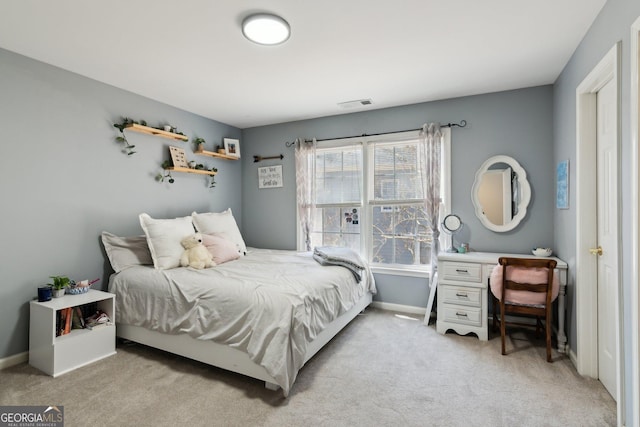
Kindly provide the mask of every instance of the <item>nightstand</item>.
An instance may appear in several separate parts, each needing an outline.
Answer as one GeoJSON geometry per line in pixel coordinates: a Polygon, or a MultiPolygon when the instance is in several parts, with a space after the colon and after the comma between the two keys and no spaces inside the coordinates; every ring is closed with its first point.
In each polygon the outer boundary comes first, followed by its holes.
{"type": "Polygon", "coordinates": [[[54,377],[115,354],[115,295],[110,293],[91,289],[86,294],[72,295],[67,295],[44,302],[30,301],[29,363],[29,364],[54,377]],[[111,320],[110,324],[91,329],[72,329],[67,334],[56,336],[56,325],[59,312],[68,308],[83,307],[93,307],[105,312],[111,320]]]}

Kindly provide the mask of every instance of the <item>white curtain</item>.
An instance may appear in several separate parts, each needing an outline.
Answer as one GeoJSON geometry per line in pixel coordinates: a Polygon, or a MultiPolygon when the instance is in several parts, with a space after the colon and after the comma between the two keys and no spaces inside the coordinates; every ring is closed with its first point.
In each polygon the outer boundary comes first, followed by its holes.
{"type": "Polygon", "coordinates": [[[315,181],[315,159],[317,143],[315,137],[311,142],[300,138],[296,140],[295,158],[296,170],[296,190],[298,215],[300,223],[300,228],[303,234],[304,244],[304,248],[307,252],[311,250],[311,233],[313,229],[313,218],[315,210],[315,200],[316,196],[315,181]]]}
{"type": "Polygon", "coordinates": [[[439,124],[435,123],[430,123],[424,125],[420,133],[420,164],[425,200],[425,209],[430,228],[432,233],[431,254],[431,267],[434,273],[437,269],[437,257],[439,249],[439,216],[441,201],[441,196],[440,192],[441,184],[441,178],[442,135],[439,124]]]}

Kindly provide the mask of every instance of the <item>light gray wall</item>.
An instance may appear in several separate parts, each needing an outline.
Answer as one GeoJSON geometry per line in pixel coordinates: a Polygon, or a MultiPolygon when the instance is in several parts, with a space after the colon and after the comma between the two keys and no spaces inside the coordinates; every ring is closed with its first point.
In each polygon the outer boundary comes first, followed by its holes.
{"type": "MultiPolygon", "coordinates": [[[[533,246],[553,246],[553,209],[555,197],[552,128],[552,86],[541,86],[532,88],[432,102],[253,128],[243,130],[243,232],[247,243],[252,246],[291,249],[296,247],[295,177],[294,149],[285,147],[285,142],[301,137],[329,138],[386,132],[419,128],[425,122],[458,122],[463,119],[468,123],[466,128],[452,128],[452,210],[460,215],[465,227],[459,237],[459,241],[467,241],[474,250],[528,253],[533,246]],[[532,199],[527,216],[521,225],[511,232],[497,233],[487,230],[475,216],[471,198],[471,189],[476,171],[487,158],[499,154],[509,155],[518,160],[527,172],[532,189],[532,199]],[[257,189],[257,167],[275,164],[283,164],[284,187],[276,189],[257,189]],[[269,156],[284,154],[284,159],[253,163],[252,155],[269,156]]],[[[386,302],[425,307],[427,302],[426,280],[377,275],[380,292],[376,299],[386,302]]]]}
{"type": "Polygon", "coordinates": [[[1,222],[0,270],[3,274],[0,295],[0,358],[28,351],[29,301],[36,296],[36,288],[48,282],[51,275],[65,274],[74,279],[100,278],[99,287],[106,288],[110,268],[105,263],[99,236],[103,229],[121,235],[142,235],[137,215],[143,211],[158,219],[188,215],[193,211],[222,210],[231,206],[239,221],[241,217],[241,200],[239,192],[242,182],[241,163],[197,157],[200,162],[218,167],[217,187],[211,191],[203,175],[175,174],[176,184],[159,183],[154,180],[162,161],[169,158],[168,145],[186,148],[188,157],[193,157],[191,144],[127,131],[129,141],[136,146],[137,154],[128,157],[120,151],[121,147],[114,139],[118,133],[112,124],[123,116],[147,120],[150,125],[170,123],[190,137],[199,136],[208,141],[211,149],[214,141],[220,143],[223,137],[240,138],[240,130],[65,71],[0,49],[0,123],[3,157],[0,169],[1,222]]]}
{"type": "MultiPolygon", "coordinates": [[[[576,88],[614,45],[620,41],[621,47],[620,75],[621,79],[621,108],[619,116],[621,127],[620,161],[621,175],[620,189],[622,195],[621,199],[622,275],[624,323],[624,346],[626,373],[631,372],[631,323],[632,302],[630,297],[633,284],[631,278],[631,267],[635,261],[631,257],[631,205],[638,201],[631,198],[631,170],[630,166],[631,150],[630,125],[630,27],[640,14],[640,3],[636,0],[609,0],[606,4],[561,74],[554,87],[554,158],[556,163],[569,158],[570,165],[576,165],[576,88]]],[[[555,245],[559,256],[569,263],[568,312],[569,342],[572,350],[576,351],[576,313],[575,284],[576,232],[576,216],[574,183],[570,190],[570,210],[554,210],[555,245]]],[[[626,405],[626,419],[631,421],[631,389],[627,386],[626,405]]],[[[570,182],[575,183],[575,167],[570,167],[570,182]]]]}

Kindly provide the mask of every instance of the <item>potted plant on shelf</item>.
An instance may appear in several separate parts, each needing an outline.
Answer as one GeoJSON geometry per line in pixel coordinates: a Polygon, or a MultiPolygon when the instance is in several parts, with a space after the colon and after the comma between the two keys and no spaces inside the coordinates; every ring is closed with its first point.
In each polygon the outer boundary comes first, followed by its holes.
{"type": "Polygon", "coordinates": [[[65,288],[69,286],[70,282],[69,278],[65,276],[50,276],[53,280],[53,284],[49,284],[52,288],[53,297],[62,297],[65,293],[65,288]]]}
{"type": "Polygon", "coordinates": [[[193,139],[193,143],[194,143],[196,148],[195,152],[202,152],[204,149],[204,145],[206,141],[202,138],[200,137],[198,137],[193,139]]]}

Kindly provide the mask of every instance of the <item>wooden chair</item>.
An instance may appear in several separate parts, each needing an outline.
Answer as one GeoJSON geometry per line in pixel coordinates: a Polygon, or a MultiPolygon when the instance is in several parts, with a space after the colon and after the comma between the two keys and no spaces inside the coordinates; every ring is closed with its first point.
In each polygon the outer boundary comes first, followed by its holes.
{"type": "Polygon", "coordinates": [[[519,315],[534,316],[536,321],[536,333],[539,334],[542,326],[541,319],[544,318],[546,337],[547,362],[552,362],[551,355],[552,303],[554,299],[552,291],[556,261],[550,259],[514,258],[500,257],[498,268],[502,268],[502,286],[498,296],[492,286],[492,293],[494,297],[493,312],[493,326],[496,330],[496,321],[500,324],[502,355],[506,355],[505,346],[506,325],[535,326],[529,323],[507,322],[506,315],[519,315]],[[545,293],[544,299],[538,296],[544,303],[527,304],[510,301],[506,291],[522,291],[534,293],[545,293]],[[541,277],[544,273],[538,271],[536,283],[521,283],[513,280],[519,275],[513,270],[507,275],[508,269],[519,269],[520,276],[527,276],[526,272],[521,269],[534,269],[547,268],[546,281],[541,277]],[[497,321],[497,305],[500,309],[500,319],[497,321]]]}

